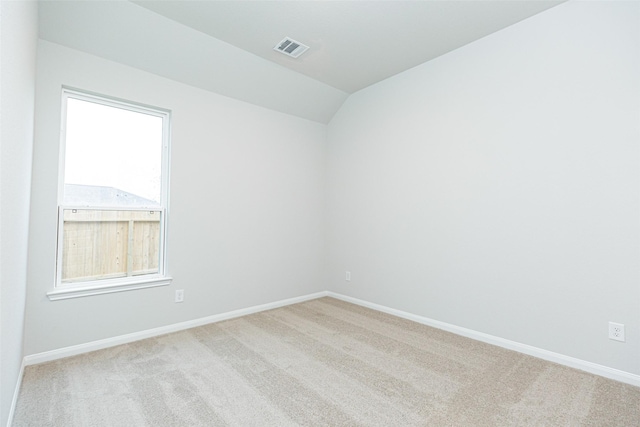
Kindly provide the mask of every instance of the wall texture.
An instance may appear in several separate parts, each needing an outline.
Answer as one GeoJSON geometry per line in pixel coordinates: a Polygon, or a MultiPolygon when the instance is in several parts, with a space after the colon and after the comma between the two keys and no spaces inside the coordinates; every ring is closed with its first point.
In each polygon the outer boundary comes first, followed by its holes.
{"type": "Polygon", "coordinates": [[[135,332],[316,292],[320,287],[321,270],[324,158],[326,126],[231,99],[44,41],[39,41],[36,95],[36,124],[34,150],[30,258],[25,341],[25,353],[32,354],[135,332]],[[170,286],[50,302],[45,294],[54,286],[60,107],[61,85],[69,86],[172,110],[171,172],[168,253],[169,272],[175,280],[170,286]],[[174,289],[185,289],[185,302],[178,304],[173,302],[174,289]]]}
{"type": "Polygon", "coordinates": [[[33,135],[37,29],[37,2],[13,2],[1,1],[0,6],[0,63],[1,67],[0,88],[0,281],[0,425],[6,425],[23,357],[23,333],[27,272],[27,249],[32,147],[33,135]]]}
{"type": "Polygon", "coordinates": [[[640,5],[636,2],[569,2],[352,95],[328,126],[327,249],[326,282],[330,290],[419,315],[640,375],[640,180],[638,164],[640,151],[640,5]],[[626,344],[607,339],[608,321],[626,324],[626,344]],[[344,282],[345,270],[352,271],[352,282],[344,282]]]}

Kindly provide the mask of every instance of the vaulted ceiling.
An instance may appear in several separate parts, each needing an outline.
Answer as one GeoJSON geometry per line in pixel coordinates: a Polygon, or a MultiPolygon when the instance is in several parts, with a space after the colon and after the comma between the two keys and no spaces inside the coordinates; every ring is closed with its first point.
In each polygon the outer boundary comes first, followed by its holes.
{"type": "Polygon", "coordinates": [[[554,0],[486,1],[478,0],[408,1],[191,1],[146,0],[142,1],[40,1],[39,8],[41,38],[227,96],[326,124],[350,94],[525,19],[562,2],[554,0]],[[308,45],[310,49],[297,59],[283,55],[272,48],[286,36],[308,45]]]}

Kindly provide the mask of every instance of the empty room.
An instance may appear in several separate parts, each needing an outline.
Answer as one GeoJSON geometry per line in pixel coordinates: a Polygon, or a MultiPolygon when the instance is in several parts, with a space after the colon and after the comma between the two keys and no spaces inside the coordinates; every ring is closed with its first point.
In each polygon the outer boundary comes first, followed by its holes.
{"type": "Polygon", "coordinates": [[[1,0],[0,335],[0,426],[640,426],[640,1],[480,1],[28,1],[1,0]]]}

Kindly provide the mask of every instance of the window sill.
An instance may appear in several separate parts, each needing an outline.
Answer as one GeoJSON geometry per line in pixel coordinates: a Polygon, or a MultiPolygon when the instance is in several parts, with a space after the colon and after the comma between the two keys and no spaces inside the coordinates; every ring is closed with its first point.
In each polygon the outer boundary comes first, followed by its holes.
{"type": "Polygon", "coordinates": [[[111,293],[128,291],[153,287],[166,286],[172,282],[172,277],[157,276],[152,277],[136,278],[102,281],[98,285],[95,281],[91,282],[82,282],[61,286],[47,293],[48,298],[52,301],[104,294],[111,293]]]}

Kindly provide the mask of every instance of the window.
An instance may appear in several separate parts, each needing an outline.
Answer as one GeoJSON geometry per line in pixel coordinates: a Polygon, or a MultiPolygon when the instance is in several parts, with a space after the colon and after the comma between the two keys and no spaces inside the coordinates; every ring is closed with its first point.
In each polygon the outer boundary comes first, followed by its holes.
{"type": "Polygon", "coordinates": [[[58,220],[57,273],[55,289],[48,294],[50,299],[67,298],[169,284],[165,264],[165,242],[168,196],[169,113],[166,111],[71,90],[63,90],[58,220]]]}

